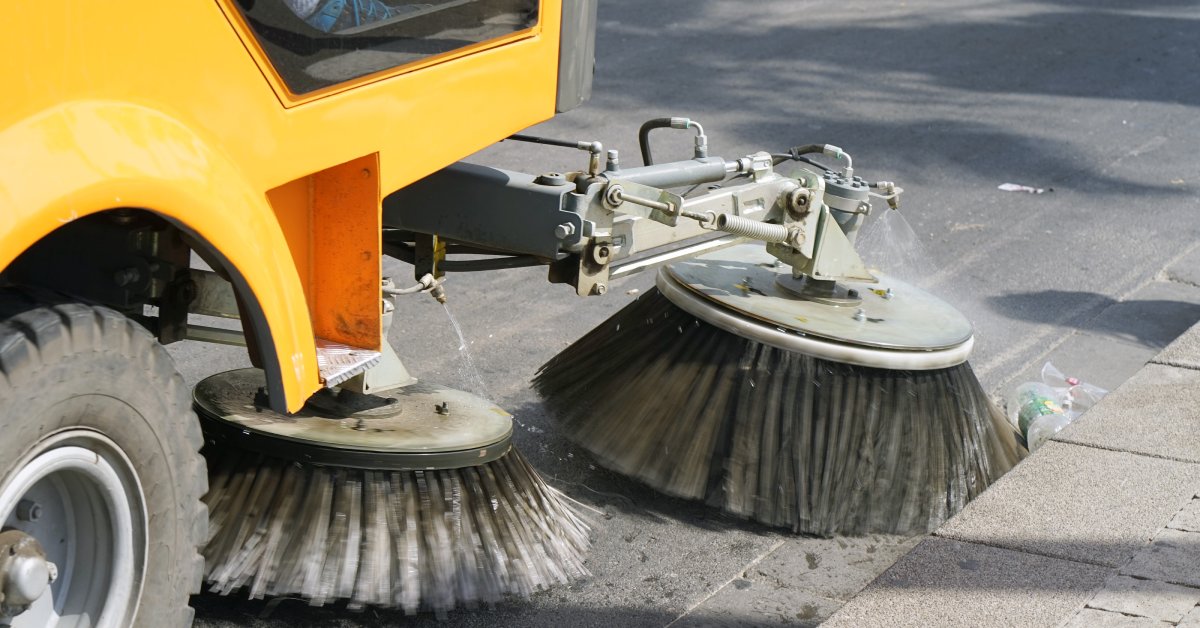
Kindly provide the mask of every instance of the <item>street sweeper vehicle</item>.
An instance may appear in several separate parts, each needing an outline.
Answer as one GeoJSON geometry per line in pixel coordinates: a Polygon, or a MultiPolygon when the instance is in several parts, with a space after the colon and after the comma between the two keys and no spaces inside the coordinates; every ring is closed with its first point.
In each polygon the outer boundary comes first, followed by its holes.
{"type": "Polygon", "coordinates": [[[537,265],[581,296],[602,295],[624,274],[655,268],[658,286],[544,366],[533,383],[566,432],[604,464],[659,489],[795,532],[823,534],[926,530],[945,519],[1011,466],[1022,451],[969,370],[972,326],[945,302],[862,262],[853,240],[867,213],[897,203],[899,187],[857,175],[850,154],[820,143],[720,158],[712,153],[699,121],[654,117],[640,126],[640,166],[592,138],[543,138],[519,132],[583,102],[590,95],[596,4],[586,0],[209,0],[196,2],[19,3],[7,9],[8,31],[0,44],[6,93],[0,124],[0,626],[180,626],[192,620],[187,596],[199,589],[441,613],[550,587],[584,574],[590,526],[570,499],[547,484],[513,447],[511,415],[484,398],[411,377],[386,337],[395,298],[447,298],[455,273],[537,265]],[[254,368],[213,374],[188,391],[162,345],[186,339],[245,346],[254,368]],[[563,170],[529,175],[459,161],[502,139],[563,153],[563,170]],[[694,153],[681,161],[654,162],[650,134],[693,134],[694,153]],[[412,277],[382,277],[384,254],[412,264],[412,277]],[[210,323],[213,317],[240,320],[240,329],[210,323]]]}

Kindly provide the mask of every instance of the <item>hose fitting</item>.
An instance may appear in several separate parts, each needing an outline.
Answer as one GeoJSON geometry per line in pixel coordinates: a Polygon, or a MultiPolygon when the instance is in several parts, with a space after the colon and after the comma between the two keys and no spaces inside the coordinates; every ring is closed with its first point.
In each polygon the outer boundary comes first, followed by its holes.
{"type": "Polygon", "coordinates": [[[436,278],[431,274],[427,273],[418,280],[418,283],[407,288],[393,288],[385,285],[382,290],[385,295],[389,296],[393,296],[413,294],[424,292],[428,292],[440,303],[446,303],[447,300],[445,291],[442,285],[445,281],[444,277],[440,278],[436,278]]]}
{"type": "Polygon", "coordinates": [[[446,293],[440,281],[430,291],[431,296],[438,302],[444,305],[448,301],[446,293]]]}
{"type": "Polygon", "coordinates": [[[672,117],[668,118],[657,118],[646,121],[639,129],[639,144],[644,166],[654,165],[649,140],[649,134],[651,130],[662,128],[683,129],[694,129],[698,132],[694,142],[694,159],[702,159],[708,157],[708,139],[701,124],[688,118],[682,117],[672,117]]]}

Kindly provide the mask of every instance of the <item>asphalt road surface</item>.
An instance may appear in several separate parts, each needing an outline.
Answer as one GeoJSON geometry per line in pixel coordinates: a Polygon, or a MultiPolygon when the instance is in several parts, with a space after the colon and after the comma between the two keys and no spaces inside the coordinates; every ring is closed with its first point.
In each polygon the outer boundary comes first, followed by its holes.
{"type": "MultiPolygon", "coordinates": [[[[1172,274],[1196,249],[1200,200],[1200,12],[1192,0],[888,1],[877,0],[720,2],[712,0],[601,0],[594,98],[584,106],[531,130],[545,136],[600,141],[637,163],[636,127],[650,117],[677,115],[701,120],[709,134],[711,153],[728,158],[807,143],[833,143],[852,153],[858,174],[903,185],[903,210],[933,269],[922,283],[959,307],[977,327],[974,369],[987,390],[999,397],[1051,355],[1068,355],[1077,374],[1111,387],[1200,316],[1200,288],[1172,274]],[[1043,194],[1001,191],[1003,182],[1042,188],[1043,194]]],[[[799,538],[729,519],[699,505],[668,499],[593,465],[585,452],[562,439],[527,385],[537,367],[652,284],[650,273],[616,282],[607,296],[578,299],[569,288],[547,284],[542,268],[449,277],[450,310],[461,322],[482,386],[464,368],[446,314],[428,297],[402,297],[391,339],[417,377],[484,392],[517,416],[517,445],[554,485],[597,510],[591,579],[488,609],[459,611],[438,626],[571,625],[812,624],[827,616],[912,543],[894,536],[828,540],[799,538]]],[[[276,605],[205,595],[195,598],[198,627],[375,626],[434,624],[433,618],[386,611],[355,613],[337,607],[310,609],[298,600],[276,605]]],[[[472,158],[479,162],[532,172],[583,168],[581,152],[506,142],[472,158]]],[[[245,363],[236,350],[183,344],[173,348],[188,379],[245,363]]],[[[655,137],[657,158],[686,158],[690,137],[661,130],[655,137]]],[[[395,262],[387,268],[403,278],[408,268],[395,262]]]]}

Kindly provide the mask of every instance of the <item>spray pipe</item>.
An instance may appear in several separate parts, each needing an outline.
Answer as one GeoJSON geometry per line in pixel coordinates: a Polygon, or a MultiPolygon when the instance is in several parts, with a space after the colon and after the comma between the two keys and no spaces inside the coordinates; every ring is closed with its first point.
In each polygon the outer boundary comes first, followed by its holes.
{"type": "Polygon", "coordinates": [[[842,174],[847,179],[852,179],[854,173],[851,156],[839,147],[827,144],[810,144],[791,147],[787,153],[777,154],[772,154],[772,165],[777,165],[787,160],[801,161],[820,168],[831,173],[833,170],[803,157],[809,154],[821,154],[837,160],[844,160],[846,164],[842,174]]]}
{"type": "Polygon", "coordinates": [[[832,145],[826,144],[821,147],[821,153],[836,160],[840,159],[845,161],[846,165],[843,171],[843,176],[848,180],[853,178],[853,169],[851,156],[839,147],[832,145]]]}
{"type": "Polygon", "coordinates": [[[887,181],[879,181],[869,185],[871,189],[880,190],[882,193],[869,192],[870,195],[887,201],[888,204],[891,209],[899,209],[899,196],[904,191],[893,182],[887,181]]]}
{"type": "Polygon", "coordinates": [[[639,145],[645,167],[653,164],[653,162],[649,140],[649,131],[660,128],[685,129],[693,128],[698,132],[694,142],[694,160],[708,157],[708,150],[707,137],[701,124],[688,118],[678,117],[669,118],[657,118],[649,120],[642,125],[639,130],[639,145]]]}
{"type": "Polygon", "coordinates": [[[598,141],[581,141],[561,140],[522,134],[513,134],[506,139],[561,147],[578,149],[589,153],[589,160],[588,175],[595,177],[601,173],[601,158],[604,154],[604,149],[602,143],[598,141]]]}
{"type": "MultiPolygon", "coordinates": [[[[826,144],[812,144],[793,147],[785,154],[772,154],[772,161],[774,166],[788,159],[802,161],[818,167],[824,167],[804,158],[803,155],[818,153],[836,159],[845,161],[846,165],[842,174],[847,179],[852,179],[854,173],[851,156],[838,146],[826,144]]],[[[871,189],[880,190],[880,193],[871,193],[872,196],[886,200],[892,209],[899,209],[899,196],[904,191],[893,182],[887,181],[879,181],[868,185],[871,189]]]]}
{"type": "Polygon", "coordinates": [[[445,304],[447,300],[446,294],[442,285],[445,281],[445,277],[439,278],[434,278],[432,274],[427,273],[418,280],[418,283],[407,288],[391,288],[386,286],[382,288],[383,293],[389,296],[393,296],[413,294],[424,292],[428,292],[440,303],[445,304]]]}

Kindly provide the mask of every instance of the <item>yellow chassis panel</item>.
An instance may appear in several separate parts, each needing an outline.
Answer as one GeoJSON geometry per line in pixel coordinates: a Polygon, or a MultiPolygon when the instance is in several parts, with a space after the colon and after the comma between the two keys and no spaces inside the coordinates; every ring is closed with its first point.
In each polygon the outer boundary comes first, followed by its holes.
{"type": "MultiPolygon", "coordinates": [[[[343,273],[363,282],[362,262],[346,267],[343,258],[293,257],[278,208],[268,202],[268,191],[358,159],[378,160],[375,197],[399,188],[553,114],[556,94],[560,2],[543,1],[538,27],[459,56],[435,59],[419,67],[372,75],[352,85],[286,104],[239,33],[240,24],[217,2],[127,2],[15,3],[5,9],[9,32],[0,41],[0,57],[10,60],[0,71],[7,94],[0,108],[0,269],[60,225],[83,216],[121,206],[154,210],[207,242],[229,260],[247,284],[268,325],[288,410],[296,410],[320,384],[315,361],[313,320],[330,320],[323,300],[304,293],[314,265],[323,264],[320,283],[343,273]],[[321,315],[309,315],[315,302],[321,315]]],[[[348,212],[349,231],[372,241],[352,244],[379,257],[378,198],[374,212],[348,212]]]]}

